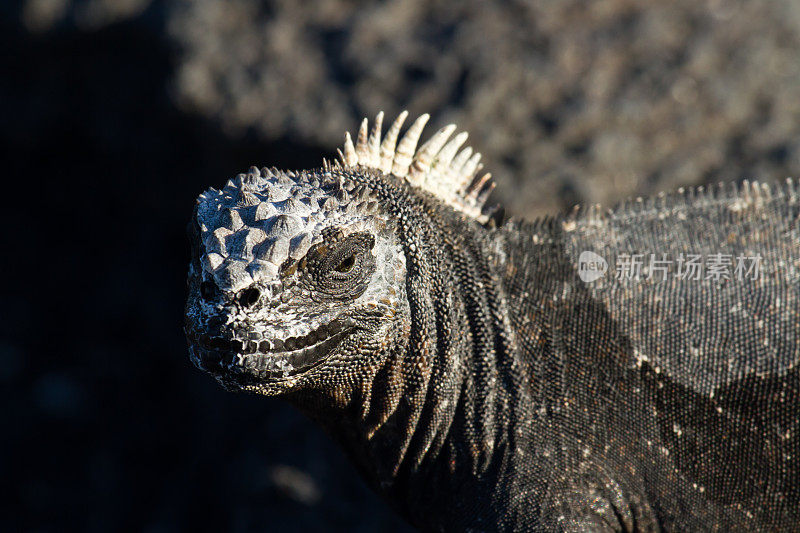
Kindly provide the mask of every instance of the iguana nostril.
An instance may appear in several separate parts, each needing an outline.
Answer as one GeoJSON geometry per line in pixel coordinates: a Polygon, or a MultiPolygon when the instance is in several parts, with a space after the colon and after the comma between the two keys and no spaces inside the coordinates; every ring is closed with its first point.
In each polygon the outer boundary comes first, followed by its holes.
{"type": "Polygon", "coordinates": [[[243,307],[251,307],[259,301],[260,297],[260,291],[256,288],[249,288],[242,292],[239,299],[240,303],[243,307]]]}
{"type": "Polygon", "coordinates": [[[203,281],[200,285],[200,292],[203,299],[208,300],[212,299],[216,293],[216,286],[213,282],[209,281],[203,281]]]}

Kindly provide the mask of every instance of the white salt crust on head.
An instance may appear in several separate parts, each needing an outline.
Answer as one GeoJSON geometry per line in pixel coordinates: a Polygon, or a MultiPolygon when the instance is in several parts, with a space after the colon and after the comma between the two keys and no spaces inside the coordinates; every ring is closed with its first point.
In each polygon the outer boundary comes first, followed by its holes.
{"type": "Polygon", "coordinates": [[[221,190],[210,189],[201,195],[198,201],[197,221],[204,250],[201,260],[204,278],[212,278],[220,288],[236,292],[256,281],[268,283],[278,280],[279,268],[287,259],[301,259],[311,247],[323,240],[322,231],[328,227],[345,223],[353,231],[357,231],[367,215],[375,216],[377,206],[373,198],[362,188],[340,183],[339,178],[329,173],[317,174],[283,173],[271,170],[251,168],[247,174],[241,174],[231,181],[221,190]]]}

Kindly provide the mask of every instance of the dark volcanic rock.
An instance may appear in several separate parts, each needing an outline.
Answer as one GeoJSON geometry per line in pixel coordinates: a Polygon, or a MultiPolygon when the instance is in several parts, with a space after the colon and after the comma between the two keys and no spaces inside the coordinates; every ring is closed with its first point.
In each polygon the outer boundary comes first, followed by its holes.
{"type": "Polygon", "coordinates": [[[519,214],[538,214],[575,201],[610,203],[622,197],[708,182],[749,178],[780,179],[800,164],[800,54],[800,8],[792,1],[645,2],[622,0],[591,2],[572,0],[494,4],[478,0],[462,2],[392,2],[369,6],[332,0],[309,3],[271,2],[259,6],[245,1],[202,0],[175,7],[169,29],[183,50],[175,84],[182,106],[217,120],[230,131],[252,128],[268,139],[286,134],[324,146],[336,146],[341,142],[343,125],[353,130],[361,117],[383,109],[392,116],[405,107],[414,113],[433,112],[433,127],[452,120],[471,133],[473,142],[499,181],[498,196],[519,214]]]}

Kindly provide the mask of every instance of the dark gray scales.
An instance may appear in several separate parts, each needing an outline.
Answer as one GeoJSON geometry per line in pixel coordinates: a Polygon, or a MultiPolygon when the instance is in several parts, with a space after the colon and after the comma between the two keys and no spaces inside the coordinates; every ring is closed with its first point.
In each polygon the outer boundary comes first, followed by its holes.
{"type": "Polygon", "coordinates": [[[380,115],[370,134],[365,121],[355,144],[348,137],[339,163],[297,173],[255,169],[200,197],[190,229],[194,249],[185,322],[193,361],[230,389],[283,396],[318,422],[341,444],[368,483],[413,524],[424,530],[609,531],[796,531],[800,529],[800,227],[800,193],[794,182],[770,186],[751,184],[684,192],[626,204],[606,213],[594,208],[532,223],[495,216],[484,204],[491,186],[470,148],[461,150],[465,137],[446,127],[417,149],[424,116],[399,137],[404,115],[383,135],[380,115]],[[676,259],[691,255],[731,260],[727,274],[684,279],[675,276],[676,259]],[[579,257],[589,250],[608,261],[609,270],[596,281],[582,281],[579,257]],[[735,276],[736,258],[760,257],[758,275],[735,276]],[[650,254],[673,261],[665,279],[648,269],[650,254]],[[644,261],[638,280],[616,269],[633,255],[644,261]]]}

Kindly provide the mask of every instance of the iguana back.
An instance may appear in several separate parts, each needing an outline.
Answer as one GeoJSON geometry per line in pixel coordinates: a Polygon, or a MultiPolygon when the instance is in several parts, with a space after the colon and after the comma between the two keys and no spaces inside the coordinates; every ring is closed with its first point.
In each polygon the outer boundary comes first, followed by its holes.
{"type": "Polygon", "coordinates": [[[545,408],[529,417],[542,421],[535,432],[545,455],[559,457],[552,470],[564,474],[564,495],[556,498],[564,516],[592,516],[592,512],[569,510],[571,506],[620,501],[613,515],[627,530],[657,528],[673,531],[797,530],[800,523],[800,442],[799,438],[800,388],[798,332],[800,328],[800,211],[796,187],[790,182],[783,186],[727,186],[628,203],[605,215],[592,208],[547,224],[547,229],[512,223],[507,234],[509,265],[530,265],[524,273],[507,273],[504,285],[513,328],[532,367],[528,372],[539,389],[532,393],[545,408]],[[609,270],[595,281],[581,281],[580,255],[591,251],[609,262],[609,270]],[[575,498],[574,472],[585,472],[583,498],[575,498]],[[694,255],[699,257],[700,271],[688,267],[694,255]]]}

